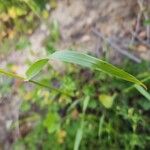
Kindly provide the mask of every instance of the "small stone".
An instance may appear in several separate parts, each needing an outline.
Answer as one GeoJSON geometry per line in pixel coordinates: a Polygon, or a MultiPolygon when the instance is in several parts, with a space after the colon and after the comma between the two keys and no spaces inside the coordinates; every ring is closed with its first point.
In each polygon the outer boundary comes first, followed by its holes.
{"type": "Polygon", "coordinates": [[[139,34],[139,36],[141,39],[145,39],[146,37],[146,32],[145,31],[141,31],[139,34]]]}
{"type": "Polygon", "coordinates": [[[88,42],[90,40],[90,36],[86,35],[82,37],[81,40],[83,42],[88,42]]]}
{"type": "Polygon", "coordinates": [[[147,50],[147,48],[143,45],[139,45],[137,48],[138,51],[141,52],[146,52],[147,50]]]}

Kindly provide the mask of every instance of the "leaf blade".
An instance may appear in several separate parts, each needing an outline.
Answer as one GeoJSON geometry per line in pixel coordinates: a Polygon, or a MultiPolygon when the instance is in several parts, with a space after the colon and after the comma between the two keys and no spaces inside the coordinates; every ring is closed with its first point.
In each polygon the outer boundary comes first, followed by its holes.
{"type": "Polygon", "coordinates": [[[88,96],[84,99],[83,106],[83,113],[85,114],[87,108],[90,100],[90,97],[88,96]]]}
{"type": "Polygon", "coordinates": [[[103,113],[99,120],[99,125],[98,136],[101,137],[103,125],[104,123],[105,115],[103,113]]]}
{"type": "Polygon", "coordinates": [[[41,59],[32,64],[27,70],[26,73],[27,79],[29,80],[38,74],[48,62],[50,60],[47,58],[43,58],[45,59],[41,59]]]}
{"type": "Polygon", "coordinates": [[[142,87],[138,85],[135,85],[135,87],[139,92],[140,93],[148,100],[150,101],[150,93],[149,93],[142,87]]]}
{"type": "Polygon", "coordinates": [[[77,132],[74,145],[74,150],[79,150],[79,148],[83,135],[83,128],[81,126],[77,131],[77,132]]]}
{"type": "Polygon", "coordinates": [[[104,61],[99,59],[86,54],[74,51],[71,51],[67,50],[65,51],[58,51],[52,54],[49,58],[61,60],[62,61],[76,64],[93,69],[95,70],[102,71],[104,72],[112,75],[122,79],[136,84],[141,85],[145,88],[147,87],[140,81],[136,78],[130,74],[121,69],[118,68],[104,61]]]}
{"type": "Polygon", "coordinates": [[[101,103],[105,108],[110,109],[112,106],[114,101],[114,97],[106,94],[102,94],[99,96],[99,100],[101,103]]]}

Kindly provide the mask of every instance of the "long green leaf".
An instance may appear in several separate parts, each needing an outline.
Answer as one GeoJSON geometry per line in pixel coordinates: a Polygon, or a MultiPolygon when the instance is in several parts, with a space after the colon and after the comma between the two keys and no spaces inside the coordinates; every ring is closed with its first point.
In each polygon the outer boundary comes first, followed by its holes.
{"type": "Polygon", "coordinates": [[[83,106],[83,113],[85,113],[89,103],[90,99],[90,97],[88,96],[84,99],[83,106]]]}
{"type": "Polygon", "coordinates": [[[98,136],[101,137],[102,131],[103,126],[104,122],[105,115],[103,113],[101,117],[100,116],[99,125],[98,136]]]}
{"type": "Polygon", "coordinates": [[[145,20],[144,23],[144,25],[150,25],[150,20],[145,20]]]}
{"type": "Polygon", "coordinates": [[[48,62],[49,59],[45,58],[43,59],[41,59],[32,64],[26,72],[27,79],[29,80],[38,74],[48,62]]]}
{"type": "Polygon", "coordinates": [[[109,74],[117,77],[127,81],[132,82],[136,84],[141,85],[145,88],[147,87],[140,81],[136,78],[130,74],[104,61],[91,56],[80,52],[72,51],[58,51],[54,53],[48,58],[57,59],[66,62],[68,62],[76,64],[93,69],[100,71],[102,71],[109,74]]]}
{"type": "Polygon", "coordinates": [[[150,93],[149,93],[142,87],[138,85],[135,85],[135,87],[146,99],[150,101],[150,93]]]}
{"type": "MultiPolygon", "coordinates": [[[[123,92],[127,93],[134,89],[136,87],[135,84],[123,90],[123,92]]],[[[147,77],[141,80],[141,82],[146,83],[150,81],[150,76],[147,77]]]]}
{"type": "Polygon", "coordinates": [[[81,125],[81,126],[77,131],[77,132],[74,145],[74,150],[79,150],[79,147],[82,139],[83,133],[83,125],[81,125]]]}

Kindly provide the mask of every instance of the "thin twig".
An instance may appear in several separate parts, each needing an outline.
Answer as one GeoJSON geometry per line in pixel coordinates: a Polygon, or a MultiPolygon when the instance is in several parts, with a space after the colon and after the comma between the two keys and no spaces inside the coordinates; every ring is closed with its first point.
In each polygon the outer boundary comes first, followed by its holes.
{"type": "Polygon", "coordinates": [[[139,37],[137,36],[139,35],[135,35],[133,30],[128,27],[124,25],[123,26],[124,28],[129,31],[131,35],[135,37],[135,39],[136,39],[142,44],[148,48],[150,48],[150,44],[147,42],[143,40],[139,37]]]}
{"type": "Polygon", "coordinates": [[[134,45],[133,44],[135,41],[135,37],[137,36],[140,26],[140,21],[142,16],[142,12],[141,10],[138,14],[136,22],[135,32],[134,33],[134,37],[133,35],[130,43],[130,45],[134,45]]]}
{"type": "MultiPolygon", "coordinates": [[[[144,0],[138,0],[138,3],[140,8],[143,13],[145,20],[149,20],[150,18],[149,18],[147,13],[145,9],[143,4],[144,2],[144,0]]],[[[150,43],[150,26],[146,26],[147,42],[148,43],[150,43]]]]}
{"type": "Polygon", "coordinates": [[[51,86],[49,86],[40,82],[33,80],[29,80],[28,82],[32,83],[45,88],[51,89],[59,93],[61,93],[68,96],[72,96],[71,95],[60,90],[51,86]]]}
{"type": "Polygon", "coordinates": [[[137,63],[141,63],[141,59],[138,58],[132,54],[131,54],[125,50],[122,50],[117,44],[112,42],[113,41],[108,38],[105,38],[103,34],[95,29],[93,28],[92,27],[92,32],[99,37],[105,41],[110,45],[112,45],[110,46],[116,50],[121,53],[121,54],[126,56],[137,63]]]}
{"type": "Polygon", "coordinates": [[[6,71],[2,69],[0,69],[0,73],[5,75],[6,76],[18,79],[23,81],[24,82],[29,82],[37,85],[42,87],[56,91],[56,92],[61,93],[68,96],[72,97],[73,96],[68,93],[66,93],[62,91],[59,89],[55,88],[51,86],[49,86],[43,83],[33,80],[27,80],[26,78],[11,72],[6,71]]]}
{"type": "Polygon", "coordinates": [[[128,29],[130,33],[134,36],[135,36],[136,39],[142,44],[148,48],[150,48],[150,44],[147,42],[143,40],[136,35],[134,35],[134,32],[130,29],[128,29]]]}
{"type": "MultiPolygon", "coordinates": [[[[147,43],[150,43],[150,26],[148,24],[146,27],[146,32],[147,30],[146,34],[147,32],[147,43]]],[[[145,20],[149,20],[150,19],[147,14],[146,11],[144,14],[145,20]]]]}

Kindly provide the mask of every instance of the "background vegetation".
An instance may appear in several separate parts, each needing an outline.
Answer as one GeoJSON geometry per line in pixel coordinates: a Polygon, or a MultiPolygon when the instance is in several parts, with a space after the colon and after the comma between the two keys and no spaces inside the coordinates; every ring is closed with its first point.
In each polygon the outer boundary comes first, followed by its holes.
{"type": "MultiPolygon", "coordinates": [[[[3,103],[5,97],[7,98],[10,93],[12,97],[17,96],[21,102],[19,110],[19,119],[11,124],[10,129],[9,127],[7,138],[0,141],[0,147],[4,148],[9,140],[12,149],[17,150],[27,149],[34,150],[38,149],[51,150],[68,150],[72,149],[77,150],[79,149],[84,150],[102,149],[100,150],[112,149],[117,150],[124,149],[126,150],[149,149],[150,145],[150,130],[149,126],[150,122],[149,116],[150,104],[150,97],[148,92],[150,88],[149,79],[150,65],[149,61],[143,61],[139,64],[132,62],[127,58],[120,65],[124,70],[131,73],[144,82],[148,89],[146,95],[141,89],[141,94],[132,84],[113,77],[102,72],[95,71],[72,64],[65,64],[65,68],[63,72],[56,71],[51,65],[46,66],[43,71],[38,74],[38,76],[34,77],[34,80],[39,82],[52,88],[52,89],[39,86],[29,83],[23,83],[19,80],[8,78],[4,76],[0,76],[0,103],[3,103]],[[15,133],[18,128],[19,123],[19,134],[14,136],[15,133]]],[[[12,48],[22,51],[26,48],[29,48],[31,43],[28,38],[43,21],[49,29],[51,34],[48,35],[43,43],[46,55],[55,52],[61,38],[58,22],[54,20],[49,23],[47,20],[52,11],[57,7],[57,1],[53,0],[46,0],[42,1],[38,0],[0,0],[0,55],[5,57],[10,55],[12,48]],[[51,5],[51,9],[47,7],[51,5]]],[[[6,66],[10,70],[14,73],[16,69],[9,61],[6,66]]],[[[29,65],[34,62],[29,60],[25,63],[29,65]]],[[[109,60],[106,54],[102,59],[105,60],[109,60]]],[[[146,26],[150,26],[148,20],[146,22],[146,26]]]]}

